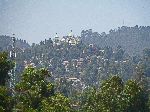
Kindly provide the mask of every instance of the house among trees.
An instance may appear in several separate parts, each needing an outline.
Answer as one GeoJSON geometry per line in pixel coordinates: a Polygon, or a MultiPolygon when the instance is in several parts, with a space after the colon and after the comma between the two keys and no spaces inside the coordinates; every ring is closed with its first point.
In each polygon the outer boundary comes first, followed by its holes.
{"type": "Polygon", "coordinates": [[[72,29],[71,32],[67,35],[69,36],[63,36],[61,39],[57,34],[57,32],[55,37],[54,40],[54,45],[58,45],[66,43],[69,45],[73,46],[79,44],[80,40],[80,37],[79,36],[75,37],[72,32],[72,29]]]}

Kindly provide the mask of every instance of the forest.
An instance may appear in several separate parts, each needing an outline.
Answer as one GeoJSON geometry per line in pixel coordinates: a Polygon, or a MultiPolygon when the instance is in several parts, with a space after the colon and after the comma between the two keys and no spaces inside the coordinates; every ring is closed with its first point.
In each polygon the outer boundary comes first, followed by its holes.
{"type": "Polygon", "coordinates": [[[29,45],[26,40],[16,39],[16,45],[15,49],[16,55],[15,60],[12,60],[9,55],[13,48],[12,45],[11,37],[4,35],[0,36],[0,58],[0,112],[72,112],[150,112],[150,45],[149,47],[150,39],[150,26],[136,26],[132,27],[123,26],[113,30],[110,30],[108,34],[104,32],[100,34],[97,32],[92,32],[92,29],[82,31],[80,36],[76,36],[71,32],[68,36],[59,37],[57,34],[55,37],[46,39],[40,42],[39,44],[33,43],[29,45]],[[9,86],[10,72],[15,66],[16,84],[13,91],[9,86]]]}

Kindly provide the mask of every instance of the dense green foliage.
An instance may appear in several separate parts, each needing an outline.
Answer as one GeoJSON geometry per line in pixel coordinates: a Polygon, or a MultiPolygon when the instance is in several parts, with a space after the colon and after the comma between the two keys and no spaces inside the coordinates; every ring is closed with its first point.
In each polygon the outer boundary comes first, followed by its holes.
{"type": "Polygon", "coordinates": [[[13,100],[10,96],[10,94],[9,89],[5,87],[8,81],[9,77],[8,73],[13,67],[13,62],[9,61],[7,55],[7,53],[6,52],[2,52],[1,54],[0,52],[0,111],[3,112],[3,111],[6,112],[4,111],[8,112],[11,111],[13,104],[12,105],[13,100]]]}
{"type": "MultiPolygon", "coordinates": [[[[14,62],[9,61],[8,55],[4,52],[0,54],[0,112],[9,112],[13,111],[22,112],[70,112],[74,111],[89,112],[150,112],[150,95],[149,91],[150,87],[150,54],[149,37],[150,27],[127,27],[123,26],[117,30],[111,30],[108,35],[105,33],[99,34],[90,30],[82,32],[81,37],[67,36],[62,39],[72,38],[75,39],[80,39],[77,44],[70,44],[69,42],[61,41],[58,45],[50,38],[47,40],[42,41],[38,44],[33,44],[29,47],[26,41],[16,40],[22,44],[17,44],[16,51],[17,55],[16,60],[16,75],[17,83],[15,89],[15,96],[11,96],[11,90],[5,85],[9,77],[8,73],[12,68],[14,62]],[[134,46],[130,47],[133,42],[134,46]]],[[[10,44],[11,38],[7,36],[1,36],[0,41],[2,44],[0,45],[1,49],[0,50],[9,52],[12,49],[10,44]]]]}
{"type": "Polygon", "coordinates": [[[8,60],[7,53],[5,52],[1,53],[0,54],[0,85],[4,86],[9,77],[8,74],[8,72],[11,71],[9,70],[13,68],[13,63],[12,62],[8,60]]]}
{"type": "Polygon", "coordinates": [[[83,30],[81,33],[81,37],[84,42],[84,43],[88,44],[92,44],[93,43],[100,47],[111,46],[109,47],[115,48],[119,45],[120,45],[131,55],[138,55],[142,53],[142,50],[146,48],[150,48],[150,43],[149,45],[150,39],[150,26],[139,26],[137,25],[133,27],[129,27],[125,26],[119,27],[115,29],[111,29],[107,35],[105,32],[104,32],[100,34],[97,32],[92,32],[92,30],[91,29],[87,30],[83,30]]]}
{"type": "Polygon", "coordinates": [[[103,82],[101,87],[100,90],[91,89],[88,93],[84,92],[87,94],[83,94],[82,99],[83,99],[82,106],[81,110],[84,112],[149,112],[148,104],[148,97],[146,91],[144,91],[136,81],[130,80],[125,83],[127,84],[123,84],[122,80],[118,76],[114,76],[109,79],[108,79],[103,82]]]}
{"type": "Polygon", "coordinates": [[[19,111],[24,112],[28,111],[32,109],[32,111],[53,112],[67,111],[69,112],[71,111],[71,107],[69,99],[60,94],[55,93],[54,90],[54,85],[46,80],[46,78],[50,76],[49,72],[45,69],[37,69],[30,67],[31,68],[27,68],[22,75],[22,78],[20,82],[16,85],[16,89],[17,93],[16,94],[17,100],[16,102],[17,104],[15,108],[16,109],[19,111]]]}
{"type": "MultiPolygon", "coordinates": [[[[15,96],[11,96],[9,89],[3,86],[0,87],[0,111],[5,112],[17,111],[18,112],[71,112],[75,111],[88,112],[149,112],[149,106],[150,108],[149,101],[150,103],[148,88],[142,83],[146,82],[138,78],[139,84],[137,81],[133,80],[128,80],[127,82],[123,82],[121,78],[118,76],[113,76],[105,80],[103,80],[98,88],[92,87],[90,88],[88,87],[79,93],[74,91],[70,92],[65,96],[61,94],[65,94],[64,90],[68,90],[66,88],[73,84],[73,82],[68,82],[68,80],[66,79],[61,79],[60,84],[59,83],[55,83],[59,87],[55,89],[54,85],[49,79],[51,76],[50,72],[46,69],[36,69],[35,67],[29,66],[24,71],[21,76],[22,76],[21,79],[17,85],[16,84],[15,91],[16,91],[15,96]],[[61,84],[66,86],[65,87],[59,90],[62,90],[60,91],[56,90],[60,87],[61,84]],[[77,99],[73,99],[77,94],[77,99]],[[69,94],[75,95],[74,97],[70,95],[69,94]]],[[[139,69],[139,71],[137,75],[142,74],[139,69]]],[[[6,59],[2,61],[8,61],[7,57],[6,59]]],[[[71,91],[73,88],[70,87],[71,91]]],[[[5,65],[6,67],[9,65],[5,65]]],[[[3,57],[3,55],[0,56],[3,57]]],[[[9,64],[11,63],[10,61],[9,64]]],[[[141,75],[139,76],[142,77],[141,75]]]]}
{"type": "MultiPolygon", "coordinates": [[[[2,35],[0,37],[0,44],[1,42],[0,47],[0,51],[4,51],[8,50],[8,51],[12,49],[11,44],[12,44],[12,40],[10,36],[2,35]]],[[[16,45],[17,47],[21,49],[28,48],[31,46],[24,40],[18,39],[17,38],[16,45]]]]}
{"type": "Polygon", "coordinates": [[[14,100],[10,95],[10,90],[4,86],[0,86],[0,112],[11,112],[13,107],[14,100]]]}
{"type": "MultiPolygon", "coordinates": [[[[149,38],[150,26],[141,26],[129,27],[123,26],[114,30],[110,30],[109,34],[104,33],[104,32],[100,34],[96,32],[92,32],[91,30],[81,31],[81,37],[79,37],[80,41],[77,45],[71,45],[66,42],[61,42],[57,46],[54,41],[50,38],[42,41],[38,44],[33,43],[29,48],[26,41],[20,40],[21,44],[17,44],[17,57],[16,59],[17,63],[16,67],[17,67],[16,73],[17,71],[18,81],[21,77],[20,76],[26,65],[31,64],[31,63],[38,68],[46,67],[50,71],[52,72],[53,76],[58,78],[65,77],[75,77],[79,79],[87,86],[92,86],[90,85],[98,86],[102,79],[106,79],[111,74],[119,74],[125,81],[135,76],[135,69],[138,64],[144,68],[144,73],[148,78],[149,74],[150,63],[148,53],[150,48],[149,43],[149,38]]],[[[0,40],[2,44],[2,49],[10,51],[11,49],[10,37],[6,36],[1,36],[0,40]]],[[[68,38],[66,35],[64,38],[68,38]]]]}

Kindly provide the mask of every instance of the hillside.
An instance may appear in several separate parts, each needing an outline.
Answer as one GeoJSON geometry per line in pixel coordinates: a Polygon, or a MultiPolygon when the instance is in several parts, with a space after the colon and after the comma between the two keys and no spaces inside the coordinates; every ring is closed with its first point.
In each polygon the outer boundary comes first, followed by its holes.
{"type": "MultiPolygon", "coordinates": [[[[100,34],[91,30],[82,31],[81,37],[74,37],[74,35],[67,36],[61,37],[63,38],[57,36],[53,39],[49,38],[50,39],[42,41],[38,44],[33,43],[31,47],[29,45],[26,41],[20,40],[17,39],[16,45],[21,49],[16,50],[17,55],[16,59],[17,63],[17,69],[16,71],[19,75],[23,71],[26,66],[30,65],[34,66],[38,68],[45,67],[52,73],[55,79],[62,77],[74,77],[80,79],[83,84],[87,85],[98,85],[100,80],[106,79],[110,74],[119,74],[125,80],[132,78],[135,74],[135,66],[143,66],[145,67],[144,71],[146,76],[150,76],[150,64],[149,60],[150,54],[150,49],[145,49],[150,47],[149,43],[150,41],[149,37],[150,35],[150,27],[137,27],[139,26],[131,27],[126,27],[124,26],[115,30],[110,30],[109,34],[104,33],[104,32],[100,34]],[[140,54],[141,56],[136,55],[140,54]]],[[[8,46],[12,45],[11,41],[11,37],[5,36],[1,36],[0,40],[1,44],[1,50],[7,50],[8,46]]]]}
{"type": "MultiPolygon", "coordinates": [[[[9,46],[13,45],[12,44],[12,41],[10,36],[2,35],[0,37],[0,51],[3,51],[8,50],[9,46]]],[[[26,41],[26,40],[17,39],[16,42],[16,47],[18,48],[25,49],[30,47],[30,46],[26,41]]]]}
{"type": "Polygon", "coordinates": [[[87,30],[83,30],[81,33],[81,37],[83,42],[87,44],[95,44],[100,47],[103,47],[108,46],[114,48],[115,48],[119,45],[131,55],[135,55],[140,54],[142,53],[143,49],[148,48],[150,48],[150,26],[142,26],[138,27],[138,25],[137,25],[133,27],[121,26],[123,27],[118,27],[118,29],[110,30],[108,34],[107,34],[104,32],[100,34],[97,32],[92,32],[92,29],[87,30]]]}

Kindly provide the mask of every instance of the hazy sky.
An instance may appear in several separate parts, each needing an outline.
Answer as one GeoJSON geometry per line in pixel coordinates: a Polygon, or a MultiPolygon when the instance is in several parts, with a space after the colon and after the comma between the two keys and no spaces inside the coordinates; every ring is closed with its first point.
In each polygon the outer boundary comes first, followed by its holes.
{"type": "Polygon", "coordinates": [[[36,43],[47,38],[54,37],[56,32],[57,32],[59,36],[68,35],[68,34],[72,28],[74,35],[80,35],[81,30],[86,29],[91,29],[100,33],[104,31],[107,32],[111,29],[117,28],[123,25],[127,26],[131,26],[140,25],[146,26],[150,25],[150,0],[0,0],[0,35],[10,35],[15,32],[17,38],[26,39],[29,43],[34,42],[36,43]]]}

